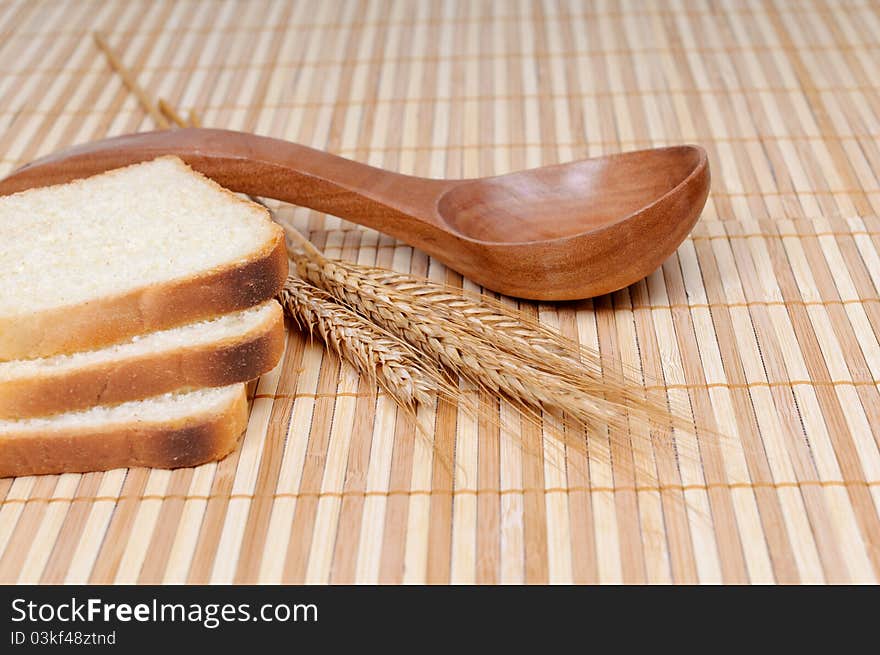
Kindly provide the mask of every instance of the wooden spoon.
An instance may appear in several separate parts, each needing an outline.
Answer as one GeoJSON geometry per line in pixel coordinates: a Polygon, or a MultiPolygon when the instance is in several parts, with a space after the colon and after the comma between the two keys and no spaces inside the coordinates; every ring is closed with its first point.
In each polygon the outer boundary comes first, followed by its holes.
{"type": "Polygon", "coordinates": [[[63,182],[167,154],[177,154],[191,166],[231,190],[286,201],[331,214],[383,231],[419,248],[483,286],[508,295],[540,300],[564,300],[590,297],[619,289],[651,273],[676,249],[698,219],[708,194],[710,175],[705,151],[697,146],[677,146],[607,156],[487,178],[463,180],[436,180],[397,174],[281,140],[232,131],[190,128],[125,135],[74,147],[30,163],[0,182],[0,195],[63,182]]]}

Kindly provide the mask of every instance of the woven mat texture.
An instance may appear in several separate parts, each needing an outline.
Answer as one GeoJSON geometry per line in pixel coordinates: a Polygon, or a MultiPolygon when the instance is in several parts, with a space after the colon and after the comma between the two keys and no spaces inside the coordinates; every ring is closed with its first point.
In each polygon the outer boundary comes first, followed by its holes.
{"type": "MultiPolygon", "coordinates": [[[[0,480],[0,582],[580,583],[717,583],[876,582],[880,576],[880,130],[880,4],[872,0],[809,2],[786,0],[417,2],[0,0],[0,174],[66,145],[155,127],[91,41],[91,30],[100,29],[150,95],[201,115],[203,124],[281,137],[392,170],[434,177],[480,176],[625,150],[687,142],[701,143],[710,154],[714,188],[692,237],[652,276],[612,295],[576,303],[531,305],[548,324],[659,381],[658,392],[685,406],[705,432],[677,435],[674,450],[639,432],[616,436],[611,460],[565,449],[530,426],[513,429],[475,420],[448,403],[420,410],[433,434],[421,435],[391,401],[316,344],[289,330],[283,362],[254,387],[250,422],[240,450],[220,463],[172,472],[142,469],[0,480]]],[[[336,255],[477,288],[411,247],[333,217],[290,206],[277,206],[278,214],[336,255]]]]}

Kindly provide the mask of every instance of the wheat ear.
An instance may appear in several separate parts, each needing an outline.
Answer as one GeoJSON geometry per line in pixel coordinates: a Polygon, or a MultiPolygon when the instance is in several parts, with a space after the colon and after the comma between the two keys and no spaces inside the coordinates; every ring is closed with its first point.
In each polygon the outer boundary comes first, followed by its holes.
{"type": "Polygon", "coordinates": [[[278,297],[286,312],[303,331],[317,335],[345,361],[349,363],[365,378],[377,382],[398,404],[413,411],[417,403],[431,403],[436,393],[450,393],[450,386],[438,372],[431,370],[411,347],[385,332],[368,320],[335,301],[330,295],[295,276],[290,275],[278,297]]]}
{"type": "Polygon", "coordinates": [[[439,362],[453,373],[480,387],[533,409],[558,410],[568,413],[584,424],[606,423],[622,425],[630,414],[667,424],[678,423],[679,427],[690,426],[687,422],[672,416],[666,406],[646,399],[642,388],[627,380],[615,376],[591,360],[583,361],[583,353],[566,349],[564,342],[553,338],[548,330],[536,329],[512,316],[502,315],[490,306],[482,306],[474,299],[455,295],[442,287],[417,278],[327,259],[314,246],[302,244],[302,252],[291,254],[300,275],[383,328],[439,362]]]}
{"type": "MultiPolygon", "coordinates": [[[[566,414],[574,423],[596,435],[607,433],[612,441],[622,444],[629,441],[629,420],[638,417],[650,420],[655,425],[670,426],[669,411],[664,407],[645,406],[637,399],[625,405],[611,394],[611,401],[604,385],[593,376],[580,381],[568,379],[533,366],[524,358],[499,348],[492,343],[423,308],[415,310],[407,302],[409,294],[374,287],[371,282],[329,260],[320,264],[304,256],[297,258],[298,271],[308,281],[325,288],[335,298],[419,351],[425,359],[439,363],[450,375],[462,378],[477,388],[509,402],[531,423],[541,423],[542,412],[548,412],[563,420],[566,414]]],[[[585,442],[583,430],[550,430],[562,444],[582,452],[589,448],[602,459],[610,458],[610,451],[601,454],[601,440],[585,442]]],[[[629,444],[639,461],[649,461],[650,444],[636,440],[629,444]]],[[[639,471],[653,477],[653,471],[639,471]]]]}

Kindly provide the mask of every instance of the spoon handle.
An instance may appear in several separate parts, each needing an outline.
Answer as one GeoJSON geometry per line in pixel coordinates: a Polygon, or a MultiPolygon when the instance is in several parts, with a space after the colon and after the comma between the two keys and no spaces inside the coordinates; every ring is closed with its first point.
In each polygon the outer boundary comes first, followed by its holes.
{"type": "Polygon", "coordinates": [[[196,168],[228,188],[258,196],[269,197],[321,211],[387,232],[391,231],[388,222],[411,224],[413,220],[431,222],[436,214],[435,206],[440,195],[452,185],[448,182],[402,175],[287,141],[238,132],[196,129],[180,131],[175,140],[185,148],[192,145],[190,152],[180,153],[196,168]]]}
{"type": "Polygon", "coordinates": [[[178,155],[194,168],[231,190],[285,201],[335,215],[397,236],[412,237],[412,232],[440,226],[436,211],[437,200],[442,193],[455,185],[454,181],[433,180],[394,173],[283,140],[232,131],[201,128],[187,128],[127,135],[77,147],[33,162],[0,182],[0,195],[31,187],[58,183],[167,154],[178,155]]]}

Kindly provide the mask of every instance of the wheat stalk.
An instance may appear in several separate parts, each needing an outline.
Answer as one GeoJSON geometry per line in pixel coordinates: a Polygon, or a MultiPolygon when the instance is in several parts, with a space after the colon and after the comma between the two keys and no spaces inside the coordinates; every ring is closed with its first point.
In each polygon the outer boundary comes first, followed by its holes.
{"type": "MultiPolygon", "coordinates": [[[[436,314],[465,328],[492,340],[499,348],[521,353],[538,361],[546,361],[546,357],[562,358],[571,363],[580,362],[579,345],[566,339],[552,330],[529,318],[521,312],[509,309],[499,302],[487,297],[468,293],[461,289],[426,281],[425,279],[386,269],[351,264],[337,259],[334,264],[356,274],[364,276],[377,286],[389,289],[408,297],[414,305],[431,308],[436,314]]],[[[322,261],[310,253],[310,260],[322,261]]]]}
{"type": "Polygon", "coordinates": [[[451,373],[533,412],[548,411],[565,412],[582,424],[595,427],[598,423],[622,425],[632,416],[680,427],[690,427],[689,423],[670,414],[668,406],[648,400],[642,388],[622,376],[616,377],[580,351],[573,350],[546,328],[533,326],[514,315],[501,313],[497,308],[430,282],[409,276],[328,259],[299,234],[289,234],[300,248],[290,253],[300,276],[446,368],[451,373]]]}
{"type": "Polygon", "coordinates": [[[330,295],[291,274],[279,295],[279,300],[290,317],[303,331],[317,335],[342,359],[350,364],[364,377],[377,383],[404,408],[414,410],[417,403],[430,403],[437,393],[450,393],[450,385],[443,380],[440,374],[426,366],[424,360],[406,344],[387,334],[370,321],[335,301],[330,295]]]}
{"type": "MultiPolygon", "coordinates": [[[[462,410],[475,414],[480,414],[480,406],[465,396],[419,353],[397,338],[388,334],[375,324],[336,301],[328,294],[294,275],[289,275],[278,298],[287,315],[304,332],[319,336],[329,349],[350,365],[367,381],[378,384],[414,422],[422,436],[429,437],[431,430],[418,421],[417,404],[429,405],[437,398],[446,398],[457,403],[462,410]]],[[[451,467],[454,463],[439,453],[434,454],[444,467],[451,467]]]]}

